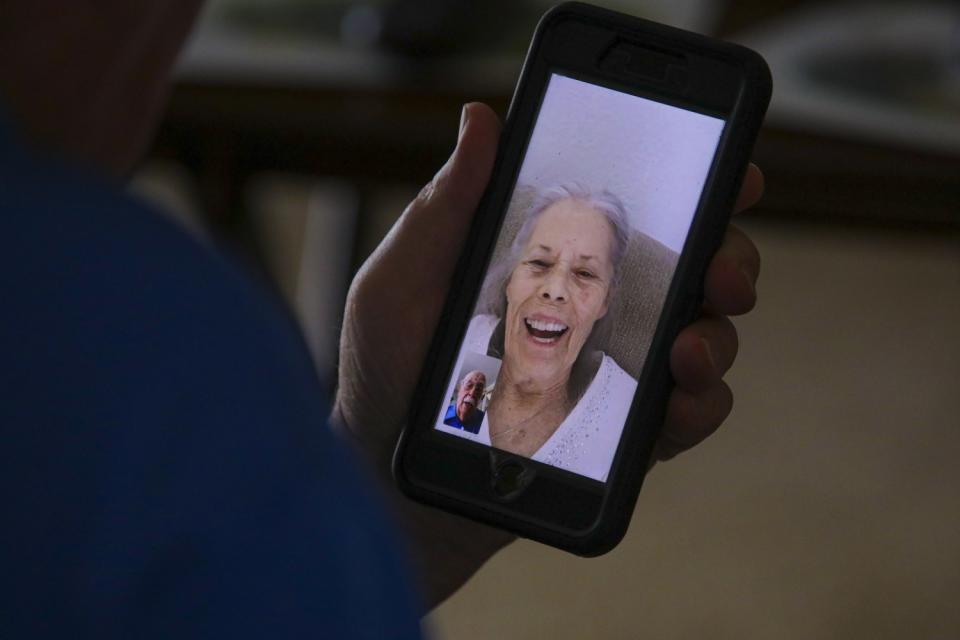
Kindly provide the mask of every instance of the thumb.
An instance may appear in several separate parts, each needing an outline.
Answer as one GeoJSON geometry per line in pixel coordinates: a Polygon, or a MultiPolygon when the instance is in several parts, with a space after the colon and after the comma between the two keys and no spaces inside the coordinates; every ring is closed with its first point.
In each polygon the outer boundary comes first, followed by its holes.
{"type": "MultiPolygon", "coordinates": [[[[458,143],[451,157],[406,209],[377,251],[373,261],[379,263],[386,262],[410,274],[426,277],[448,278],[463,247],[475,212],[492,173],[501,126],[498,118],[491,108],[481,103],[471,103],[464,106],[458,143]]],[[[432,284],[421,280],[420,286],[432,284]]]]}

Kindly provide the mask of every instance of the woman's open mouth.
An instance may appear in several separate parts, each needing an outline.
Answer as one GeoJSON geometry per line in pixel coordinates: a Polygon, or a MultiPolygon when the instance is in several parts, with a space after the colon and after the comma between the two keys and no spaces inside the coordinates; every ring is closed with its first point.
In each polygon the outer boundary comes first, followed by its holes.
{"type": "Polygon", "coordinates": [[[536,343],[548,345],[556,343],[568,329],[567,325],[554,321],[546,321],[529,318],[524,318],[524,324],[528,333],[536,343]]]}

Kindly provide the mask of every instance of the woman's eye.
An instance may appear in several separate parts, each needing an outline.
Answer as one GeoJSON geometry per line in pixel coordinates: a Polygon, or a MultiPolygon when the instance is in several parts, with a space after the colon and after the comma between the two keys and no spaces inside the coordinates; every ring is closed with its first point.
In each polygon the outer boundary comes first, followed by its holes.
{"type": "Polygon", "coordinates": [[[576,272],[579,277],[587,279],[591,279],[595,278],[595,276],[592,272],[585,270],[579,270],[576,272]]]}
{"type": "Polygon", "coordinates": [[[533,267],[540,269],[546,268],[550,265],[546,261],[538,259],[530,260],[527,264],[533,267]]]}

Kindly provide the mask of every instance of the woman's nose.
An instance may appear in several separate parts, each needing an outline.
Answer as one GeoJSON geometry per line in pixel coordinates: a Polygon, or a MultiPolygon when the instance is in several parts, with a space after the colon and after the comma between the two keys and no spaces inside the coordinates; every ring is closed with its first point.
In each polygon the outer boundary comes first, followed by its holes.
{"type": "Polygon", "coordinates": [[[543,299],[558,302],[562,302],[568,300],[568,285],[567,278],[557,270],[553,270],[545,279],[541,287],[540,295],[543,299]]]}

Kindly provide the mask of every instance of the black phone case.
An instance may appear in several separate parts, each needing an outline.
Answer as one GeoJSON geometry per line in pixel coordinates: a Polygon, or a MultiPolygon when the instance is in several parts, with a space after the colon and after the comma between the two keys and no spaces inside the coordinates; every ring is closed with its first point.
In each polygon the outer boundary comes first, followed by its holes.
{"type": "Polygon", "coordinates": [[[451,294],[446,303],[437,334],[422,372],[407,426],[397,445],[393,469],[396,482],[406,496],[583,556],[599,555],[612,549],[625,536],[673,385],[668,366],[669,350],[678,332],[697,317],[702,304],[702,284],[707,265],[722,241],[772,89],[769,71],[763,59],[750,49],[574,1],[559,5],[543,16],[536,31],[505,121],[494,171],[471,230],[474,241],[464,250],[452,282],[478,283],[466,294],[451,294]],[[544,88],[531,79],[543,76],[545,68],[577,66],[577,29],[572,30],[568,42],[547,52],[541,49],[545,38],[554,37],[566,20],[601,28],[664,53],[693,52],[739,74],[738,87],[711,85],[708,90],[718,93],[737,91],[735,105],[728,118],[686,244],[678,262],[637,391],[633,408],[609,475],[598,516],[586,527],[575,530],[539,519],[505,514],[485,504],[425,488],[408,477],[406,467],[413,428],[425,428],[424,413],[434,411],[427,390],[436,385],[438,364],[446,373],[458,346],[511,195],[544,88]],[[656,429],[630,429],[633,424],[657,425],[656,429]]]}

